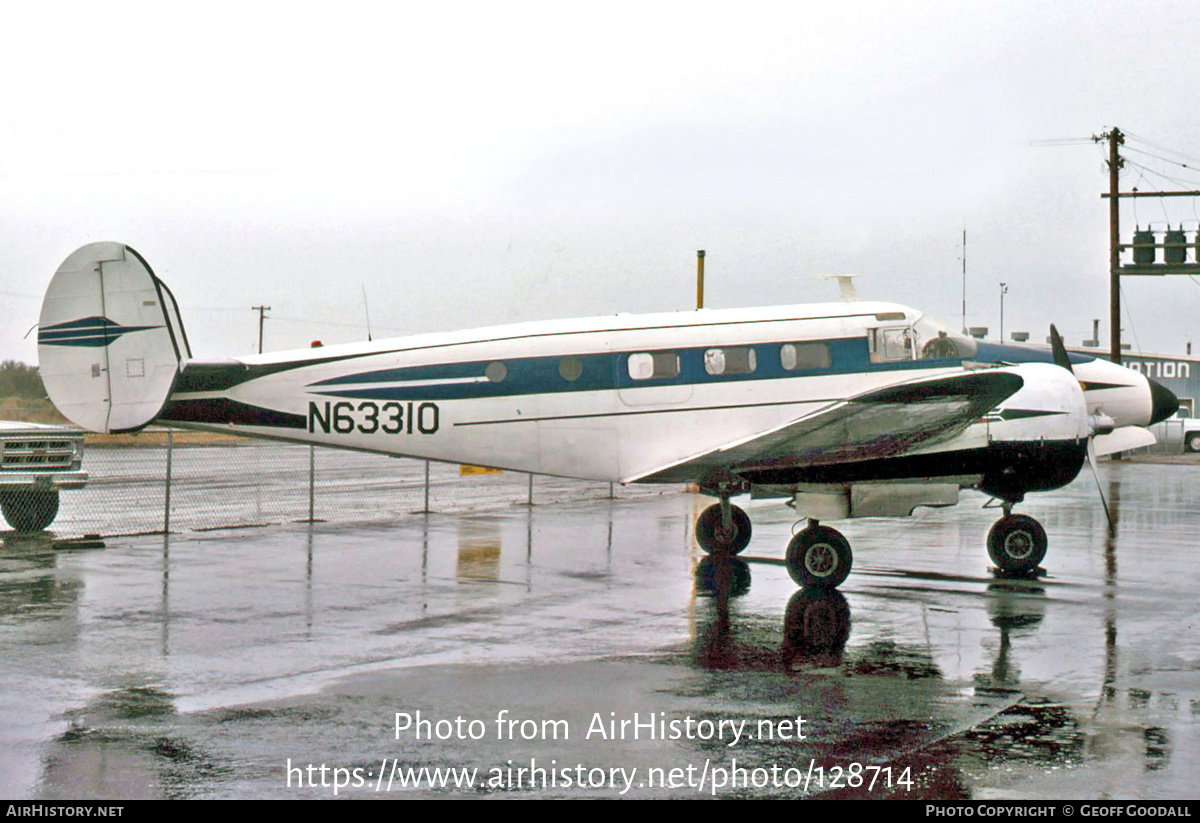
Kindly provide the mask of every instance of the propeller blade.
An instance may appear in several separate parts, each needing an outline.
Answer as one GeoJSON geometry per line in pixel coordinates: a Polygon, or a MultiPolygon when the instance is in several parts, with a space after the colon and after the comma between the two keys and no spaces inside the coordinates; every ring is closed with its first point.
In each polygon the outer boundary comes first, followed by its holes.
{"type": "Polygon", "coordinates": [[[1073,373],[1073,369],[1062,338],[1054,324],[1051,324],[1050,329],[1051,347],[1055,364],[1060,366],[1073,373]]]}
{"type": "Polygon", "coordinates": [[[1108,525],[1109,533],[1112,534],[1114,529],[1113,522],[1096,467],[1095,438],[1089,436],[1087,446],[1087,461],[1095,480],[1097,489],[1106,518],[1108,525]]]}

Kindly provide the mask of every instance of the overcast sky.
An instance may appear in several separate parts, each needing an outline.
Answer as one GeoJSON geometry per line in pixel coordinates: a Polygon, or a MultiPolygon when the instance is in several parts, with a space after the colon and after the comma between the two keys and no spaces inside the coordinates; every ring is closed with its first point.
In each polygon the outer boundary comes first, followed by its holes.
{"type": "MultiPolygon", "coordinates": [[[[1090,335],[1093,317],[1108,340],[1106,169],[1104,148],[1085,140],[1115,125],[1131,133],[1122,188],[1200,190],[1199,15],[1195,2],[1064,2],[618,3],[243,3],[5,3],[0,68],[0,358],[37,362],[33,333],[42,293],[62,258],[87,241],[118,240],[137,248],[175,292],[197,357],[249,354],[256,346],[258,304],[270,305],[266,350],[366,339],[364,291],[375,337],[562,316],[687,309],[694,305],[695,250],[707,249],[707,306],[732,307],[837,299],[835,288],[812,274],[856,272],[861,296],[907,303],[961,326],[961,237],[967,229],[967,324],[999,328],[1000,281],[1008,284],[1004,330],[1028,330],[1040,341],[1053,321],[1073,344],[1090,335]]],[[[1182,352],[1200,314],[1200,283],[1177,277],[1125,280],[1125,335],[1146,350],[1182,352]]],[[[1199,225],[1199,205],[1181,199],[1124,204],[1124,223],[1199,225]]]]}

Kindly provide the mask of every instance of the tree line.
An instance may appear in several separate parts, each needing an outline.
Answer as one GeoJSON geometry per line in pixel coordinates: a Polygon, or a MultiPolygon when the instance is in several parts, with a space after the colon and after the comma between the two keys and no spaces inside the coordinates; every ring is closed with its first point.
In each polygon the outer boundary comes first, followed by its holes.
{"type": "Polygon", "coordinates": [[[43,383],[36,367],[13,360],[0,361],[0,397],[18,397],[38,399],[43,399],[46,395],[43,383]]]}

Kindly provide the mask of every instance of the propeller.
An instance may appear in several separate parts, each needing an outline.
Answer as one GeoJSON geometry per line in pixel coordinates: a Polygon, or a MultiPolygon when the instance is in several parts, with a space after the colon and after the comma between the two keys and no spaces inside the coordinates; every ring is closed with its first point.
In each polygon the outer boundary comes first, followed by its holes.
{"type": "Polygon", "coordinates": [[[1110,533],[1114,532],[1114,523],[1105,496],[1099,475],[1096,466],[1096,457],[1095,452],[1094,437],[1089,437],[1087,444],[1087,461],[1096,484],[1097,490],[1106,518],[1110,533]]]}
{"type": "Polygon", "coordinates": [[[1074,375],[1074,372],[1062,337],[1054,324],[1050,324],[1050,340],[1054,363],[1066,369],[1074,375]]]}
{"type": "MultiPolygon", "coordinates": [[[[1114,421],[1105,414],[1097,414],[1090,417],[1092,431],[1087,440],[1087,462],[1093,476],[1110,532],[1115,528],[1096,467],[1095,436],[1112,432],[1114,427],[1114,421]]],[[[1063,339],[1054,324],[1050,324],[1050,341],[1054,363],[1074,374],[1063,339]]]]}

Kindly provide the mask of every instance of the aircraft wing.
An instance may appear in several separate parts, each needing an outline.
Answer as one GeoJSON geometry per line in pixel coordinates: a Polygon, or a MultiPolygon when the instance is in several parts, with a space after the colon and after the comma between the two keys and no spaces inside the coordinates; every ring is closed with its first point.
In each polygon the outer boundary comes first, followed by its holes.
{"type": "Polygon", "coordinates": [[[827,465],[902,455],[919,445],[931,445],[956,436],[1022,387],[1024,379],[1010,371],[971,372],[918,380],[873,390],[830,405],[778,427],[630,479],[645,482],[703,482],[708,478],[818,465],[827,465]]]}

